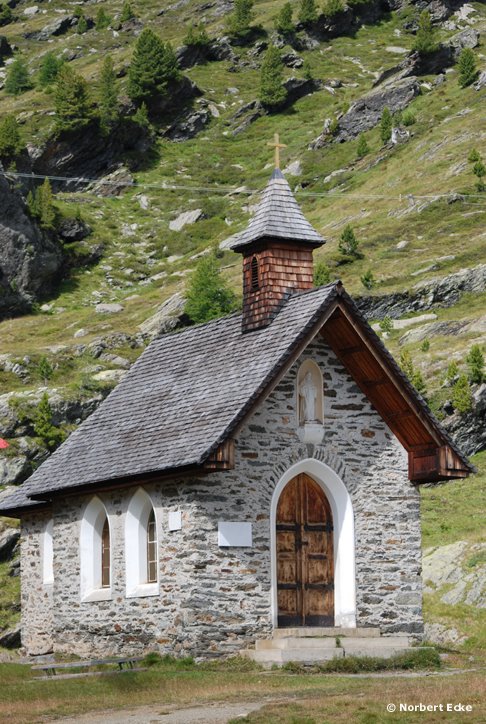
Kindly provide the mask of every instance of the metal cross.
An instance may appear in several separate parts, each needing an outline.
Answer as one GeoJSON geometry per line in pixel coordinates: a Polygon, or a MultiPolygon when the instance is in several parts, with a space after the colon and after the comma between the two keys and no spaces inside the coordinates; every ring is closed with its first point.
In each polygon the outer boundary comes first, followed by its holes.
{"type": "Polygon", "coordinates": [[[275,168],[280,170],[280,149],[288,147],[286,145],[279,142],[279,134],[275,132],[274,137],[274,143],[267,143],[268,146],[274,147],[275,151],[275,168]]]}

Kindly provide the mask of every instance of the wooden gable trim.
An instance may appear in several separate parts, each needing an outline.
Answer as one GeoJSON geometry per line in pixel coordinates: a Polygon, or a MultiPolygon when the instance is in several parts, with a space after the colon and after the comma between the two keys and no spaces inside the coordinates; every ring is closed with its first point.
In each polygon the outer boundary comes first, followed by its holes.
{"type": "Polygon", "coordinates": [[[204,465],[204,469],[213,471],[218,470],[227,470],[234,469],[235,463],[235,445],[233,439],[227,439],[210,455],[204,465]]]}
{"type": "Polygon", "coordinates": [[[364,333],[361,323],[347,307],[345,300],[340,299],[335,310],[322,328],[321,334],[356,383],[409,454],[409,479],[413,482],[435,482],[442,480],[466,477],[471,472],[455,451],[445,442],[407,388],[387,359],[364,333]]]}

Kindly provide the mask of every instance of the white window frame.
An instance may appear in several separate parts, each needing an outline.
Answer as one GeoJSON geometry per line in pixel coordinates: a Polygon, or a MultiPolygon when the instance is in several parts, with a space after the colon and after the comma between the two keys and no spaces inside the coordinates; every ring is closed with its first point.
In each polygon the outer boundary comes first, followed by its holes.
{"type": "Polygon", "coordinates": [[[54,582],[53,537],[53,520],[51,517],[46,523],[42,536],[42,576],[44,585],[52,585],[54,582]]]}
{"type": "Polygon", "coordinates": [[[156,510],[150,497],[144,489],[138,488],[129,502],[125,520],[125,561],[126,583],[126,598],[154,596],[159,594],[159,548],[158,543],[159,537],[158,533],[159,529],[156,510]],[[157,566],[157,582],[147,583],[147,523],[152,510],[154,510],[156,534],[157,566]]]}
{"type": "Polygon", "coordinates": [[[80,594],[82,602],[110,600],[112,596],[113,557],[112,532],[112,527],[105,507],[99,497],[95,496],[89,502],[86,507],[81,521],[80,534],[80,594]],[[110,587],[102,587],[102,533],[105,520],[108,520],[110,532],[110,587]]]}

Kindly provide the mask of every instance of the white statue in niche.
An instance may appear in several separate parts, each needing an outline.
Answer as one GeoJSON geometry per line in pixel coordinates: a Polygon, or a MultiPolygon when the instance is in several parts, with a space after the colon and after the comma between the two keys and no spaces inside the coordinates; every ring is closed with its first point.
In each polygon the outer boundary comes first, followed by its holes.
{"type": "Polygon", "coordinates": [[[299,408],[299,413],[300,423],[303,424],[307,422],[316,422],[316,413],[317,389],[312,378],[312,373],[308,371],[299,386],[299,399],[300,403],[299,408]]]}

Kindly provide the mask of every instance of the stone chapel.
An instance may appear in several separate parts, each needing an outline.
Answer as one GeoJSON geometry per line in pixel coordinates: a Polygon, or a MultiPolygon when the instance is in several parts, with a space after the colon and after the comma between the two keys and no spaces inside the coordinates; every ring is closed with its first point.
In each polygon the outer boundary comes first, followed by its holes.
{"type": "MultiPolygon", "coordinates": [[[[376,644],[401,641],[401,649],[422,633],[421,539],[418,485],[469,476],[472,466],[441,427],[339,282],[313,289],[313,251],[325,242],[306,220],[279,168],[275,169],[249,227],[237,238],[233,248],[243,256],[243,312],[162,336],[153,341],[106,400],[23,485],[2,502],[0,514],[21,518],[22,642],[26,651],[101,656],[155,651],[201,658],[246,652],[265,662],[273,645],[285,661],[284,641],[295,641],[286,658],[306,660],[305,637],[331,635],[333,654],[362,651],[359,642],[371,636],[376,644]],[[348,643],[336,652],[335,635],[348,643]]],[[[314,649],[326,659],[324,639],[314,649]]]]}

